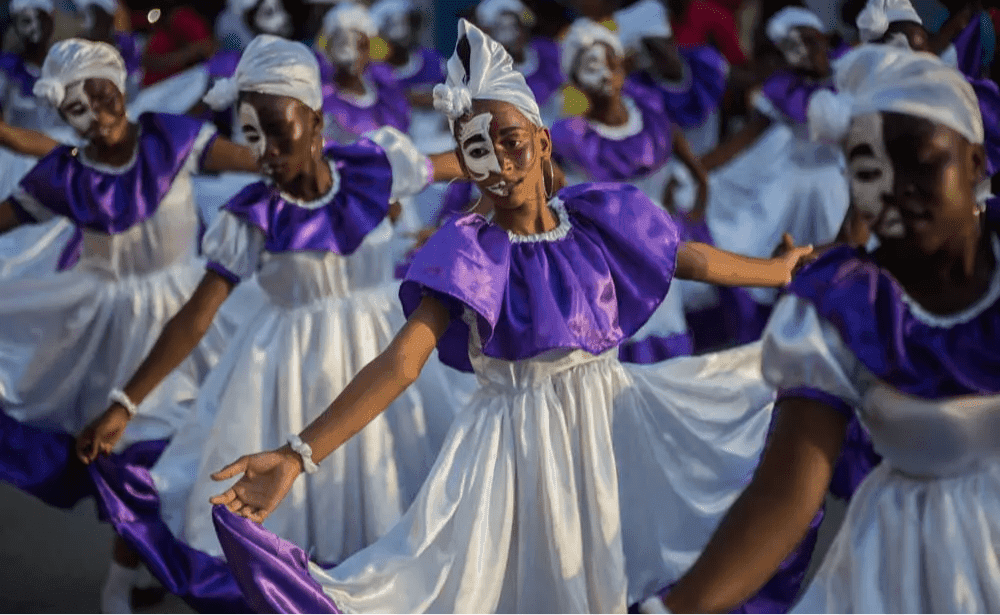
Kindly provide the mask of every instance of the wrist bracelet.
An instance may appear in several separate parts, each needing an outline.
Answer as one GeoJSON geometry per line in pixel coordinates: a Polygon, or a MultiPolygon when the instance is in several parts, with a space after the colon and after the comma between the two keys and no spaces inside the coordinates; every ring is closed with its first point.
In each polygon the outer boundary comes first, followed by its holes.
{"type": "Polygon", "coordinates": [[[313,452],[310,446],[301,440],[298,435],[293,434],[288,437],[288,443],[295,452],[299,454],[302,459],[304,471],[308,474],[314,473],[319,469],[316,463],[313,462],[312,457],[313,452]]]}
{"type": "Polygon", "coordinates": [[[118,403],[126,409],[130,417],[134,417],[138,412],[138,408],[135,403],[131,400],[123,390],[119,389],[113,389],[109,395],[108,401],[111,403],[118,403]]]}

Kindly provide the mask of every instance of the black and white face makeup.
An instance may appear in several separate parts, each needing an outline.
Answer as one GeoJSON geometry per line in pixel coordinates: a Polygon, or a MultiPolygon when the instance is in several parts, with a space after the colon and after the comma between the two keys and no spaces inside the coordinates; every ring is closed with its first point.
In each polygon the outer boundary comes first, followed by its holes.
{"type": "Polygon", "coordinates": [[[129,126],[124,97],[118,86],[108,79],[100,78],[91,78],[67,85],[65,95],[59,106],[59,112],[68,124],[83,138],[93,144],[105,147],[112,147],[124,141],[128,134],[129,126]]]}
{"type": "Polygon", "coordinates": [[[67,87],[64,99],[60,107],[64,114],[67,122],[78,134],[83,135],[89,134],[97,120],[97,116],[90,99],[84,87],[85,82],[79,81],[67,87]]]}
{"type": "Polygon", "coordinates": [[[289,39],[293,34],[293,26],[291,16],[285,8],[281,0],[260,0],[253,12],[252,27],[259,33],[269,34],[289,39]]]}
{"type": "Polygon", "coordinates": [[[260,161],[263,157],[267,147],[267,140],[255,107],[248,102],[242,102],[239,106],[238,113],[240,126],[241,126],[247,143],[257,160],[260,161]]]}
{"type": "Polygon", "coordinates": [[[574,78],[582,87],[587,92],[604,94],[610,96],[613,92],[613,84],[614,74],[610,64],[609,49],[603,44],[594,44],[582,50],[578,56],[574,78]]]}
{"type": "Polygon", "coordinates": [[[335,65],[342,67],[349,67],[356,63],[359,58],[359,45],[360,33],[354,30],[346,28],[337,28],[331,35],[327,47],[327,52],[330,59],[335,65]]]}
{"type": "Polygon", "coordinates": [[[788,64],[793,67],[798,68],[808,68],[809,55],[801,31],[797,28],[792,28],[788,36],[778,46],[788,64]]]}
{"type": "Polygon", "coordinates": [[[882,115],[877,112],[854,117],[845,144],[845,150],[847,154],[851,201],[866,223],[870,224],[873,231],[882,238],[898,239],[905,237],[906,231],[901,214],[892,197],[895,187],[894,166],[886,148],[882,115]]]}
{"type": "Polygon", "coordinates": [[[499,43],[506,48],[516,45],[521,35],[521,25],[519,17],[515,13],[507,11],[500,14],[490,31],[491,36],[499,43]]]}
{"type": "MultiPolygon", "coordinates": [[[[475,116],[462,125],[459,140],[464,161],[471,177],[477,181],[482,181],[488,178],[491,172],[499,174],[501,169],[493,144],[490,130],[493,119],[493,114],[487,112],[475,116]]],[[[503,181],[487,188],[495,194],[504,195],[506,188],[503,181]]]]}
{"type": "Polygon", "coordinates": [[[28,9],[18,12],[13,16],[14,28],[17,35],[26,45],[36,46],[42,44],[45,37],[45,33],[42,22],[42,11],[38,9],[28,9]]]}

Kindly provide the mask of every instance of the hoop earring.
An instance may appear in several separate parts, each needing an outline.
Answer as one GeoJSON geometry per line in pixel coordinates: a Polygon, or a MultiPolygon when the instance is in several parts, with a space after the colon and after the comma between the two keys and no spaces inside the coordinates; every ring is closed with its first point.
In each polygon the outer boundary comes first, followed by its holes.
{"type": "MultiPolygon", "coordinates": [[[[550,170],[549,177],[549,182],[550,186],[545,186],[546,194],[546,201],[551,200],[554,195],[555,189],[555,183],[554,170],[551,159],[550,157],[548,160],[550,170]]],[[[543,185],[545,179],[543,175],[543,185]]]]}

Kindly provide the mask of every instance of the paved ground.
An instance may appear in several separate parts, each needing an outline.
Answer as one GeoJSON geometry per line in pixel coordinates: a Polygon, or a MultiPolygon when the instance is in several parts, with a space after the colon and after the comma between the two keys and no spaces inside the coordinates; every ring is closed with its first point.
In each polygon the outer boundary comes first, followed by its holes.
{"type": "MultiPolygon", "coordinates": [[[[62,511],[44,505],[5,484],[0,484],[0,613],[95,613],[99,611],[99,593],[110,559],[111,531],[109,525],[97,523],[93,502],[85,501],[71,511],[62,511]]],[[[843,505],[834,503],[828,506],[828,515],[820,536],[820,550],[824,552],[843,514],[843,505]]],[[[144,613],[193,613],[184,603],[169,595],[166,600],[144,613]]]]}

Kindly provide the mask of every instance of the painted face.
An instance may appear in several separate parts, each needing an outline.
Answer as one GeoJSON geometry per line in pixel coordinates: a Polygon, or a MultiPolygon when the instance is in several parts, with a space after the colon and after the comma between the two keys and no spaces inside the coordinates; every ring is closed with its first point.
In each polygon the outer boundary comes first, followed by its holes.
{"type": "Polygon", "coordinates": [[[790,66],[817,76],[825,76],[829,74],[830,68],[828,55],[829,47],[829,42],[826,36],[815,28],[802,26],[794,28],[790,31],[788,38],[778,46],[790,66]]]}
{"type": "Polygon", "coordinates": [[[779,44],[779,48],[789,65],[796,68],[808,68],[808,52],[802,36],[801,30],[797,28],[793,28],[790,32],[788,37],[779,44]]]}
{"type": "Polygon", "coordinates": [[[398,13],[390,16],[387,21],[383,30],[383,34],[387,40],[397,44],[404,45],[409,42],[411,35],[410,17],[405,13],[398,13]]]}
{"type": "Polygon", "coordinates": [[[270,34],[286,38],[291,37],[293,33],[293,27],[291,17],[285,8],[281,0],[261,0],[257,6],[253,16],[253,27],[258,33],[270,34]]]}
{"type": "Polygon", "coordinates": [[[504,47],[509,49],[517,44],[521,36],[522,29],[519,17],[514,12],[503,12],[498,17],[495,25],[490,29],[490,33],[493,38],[504,47]]]}
{"type": "Polygon", "coordinates": [[[87,141],[109,147],[122,142],[128,135],[129,124],[126,112],[124,96],[112,81],[101,78],[93,78],[69,84],[66,89],[66,94],[59,108],[60,114],[75,131],[87,141]]]}
{"type": "Polygon", "coordinates": [[[343,28],[339,28],[331,34],[327,49],[328,55],[334,64],[341,67],[349,67],[355,64],[359,58],[359,47],[360,33],[351,29],[343,28]]]}
{"type": "Polygon", "coordinates": [[[491,113],[483,113],[473,117],[462,125],[459,137],[464,161],[472,178],[477,181],[482,181],[487,179],[491,173],[501,174],[501,170],[490,133],[493,117],[491,113]]]}
{"type": "Polygon", "coordinates": [[[45,38],[45,34],[42,22],[42,12],[37,9],[29,9],[17,12],[14,16],[14,25],[15,31],[19,38],[27,45],[31,45],[36,46],[41,44],[45,38]]]}
{"type": "Polygon", "coordinates": [[[321,123],[317,121],[316,113],[295,98],[252,93],[242,95],[238,109],[240,125],[248,145],[256,157],[264,174],[280,185],[288,185],[308,169],[315,169],[322,159],[321,123]]]}
{"type": "Polygon", "coordinates": [[[85,90],[83,80],[69,86],[66,90],[65,98],[60,106],[61,111],[65,117],[68,124],[81,136],[88,136],[97,121],[97,116],[94,110],[89,97],[85,90]]]}
{"type": "Polygon", "coordinates": [[[894,181],[894,168],[885,146],[882,115],[878,113],[871,113],[854,118],[845,145],[848,158],[848,168],[852,203],[866,223],[872,226],[874,232],[881,237],[900,238],[906,234],[898,208],[893,204],[894,181]]]}
{"type": "Polygon", "coordinates": [[[574,77],[584,90],[590,93],[597,93],[609,96],[613,94],[616,86],[616,67],[619,63],[616,54],[603,44],[596,44],[582,50],[578,58],[576,71],[574,77]]]}

